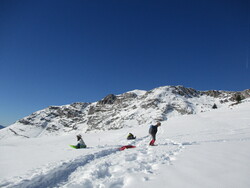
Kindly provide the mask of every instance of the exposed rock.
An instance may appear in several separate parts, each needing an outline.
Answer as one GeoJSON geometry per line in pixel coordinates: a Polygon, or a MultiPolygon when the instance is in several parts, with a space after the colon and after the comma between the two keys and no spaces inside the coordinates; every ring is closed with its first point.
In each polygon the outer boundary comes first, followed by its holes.
{"type": "Polygon", "coordinates": [[[32,122],[31,122],[26,119],[21,119],[20,118],[19,123],[21,123],[25,125],[32,125],[32,122]]]}
{"type": "Polygon", "coordinates": [[[223,93],[221,91],[211,90],[209,91],[207,91],[201,92],[209,96],[217,98],[218,97],[223,93]]]}
{"type": "Polygon", "coordinates": [[[194,89],[190,88],[186,88],[182,86],[171,86],[174,88],[173,92],[174,94],[178,94],[182,96],[189,97],[197,97],[200,93],[200,92],[194,89]]]}
{"type": "Polygon", "coordinates": [[[145,102],[141,104],[141,108],[147,109],[150,108],[157,108],[159,103],[160,103],[160,100],[158,99],[151,99],[147,101],[145,101],[145,102]]]}
{"type": "Polygon", "coordinates": [[[105,97],[105,98],[98,102],[98,104],[103,104],[101,105],[110,104],[114,104],[115,100],[116,102],[117,97],[113,94],[110,94],[105,97]]]}

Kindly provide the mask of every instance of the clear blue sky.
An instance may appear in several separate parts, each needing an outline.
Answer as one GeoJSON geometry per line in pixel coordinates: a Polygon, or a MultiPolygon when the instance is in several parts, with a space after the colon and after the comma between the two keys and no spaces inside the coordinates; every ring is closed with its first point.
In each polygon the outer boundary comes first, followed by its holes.
{"type": "Polygon", "coordinates": [[[96,102],[111,93],[119,94],[136,89],[149,90],[160,86],[171,85],[182,85],[199,90],[208,90],[212,89],[238,91],[250,88],[249,37],[250,2],[246,0],[153,0],[102,0],[98,1],[92,0],[0,0],[0,125],[8,125],[21,118],[51,105],[62,105],[77,102],[96,102]]]}

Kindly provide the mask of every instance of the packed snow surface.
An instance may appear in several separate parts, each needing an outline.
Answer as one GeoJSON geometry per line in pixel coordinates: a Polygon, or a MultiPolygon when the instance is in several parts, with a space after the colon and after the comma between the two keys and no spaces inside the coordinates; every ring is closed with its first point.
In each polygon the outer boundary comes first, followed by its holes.
{"type": "Polygon", "coordinates": [[[213,187],[228,188],[250,188],[250,171],[250,101],[245,100],[242,104],[222,108],[198,114],[173,117],[163,122],[157,133],[156,146],[149,146],[148,124],[115,130],[82,133],[83,138],[89,148],[77,150],[69,147],[69,144],[75,144],[77,131],[57,136],[45,136],[34,138],[27,138],[14,136],[0,140],[0,187],[13,188],[43,187],[83,188],[117,188],[121,187],[128,188],[140,187],[149,188],[155,187],[182,188],[209,188],[213,187]],[[119,151],[118,148],[128,144],[135,145],[136,148],[119,151]],[[135,140],[127,141],[126,136],[130,132],[137,136],[135,140]]]}

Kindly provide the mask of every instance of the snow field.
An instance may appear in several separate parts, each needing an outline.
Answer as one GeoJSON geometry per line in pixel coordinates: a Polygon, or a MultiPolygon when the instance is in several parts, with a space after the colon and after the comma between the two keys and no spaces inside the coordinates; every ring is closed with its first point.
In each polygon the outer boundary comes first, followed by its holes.
{"type": "Polygon", "coordinates": [[[247,102],[235,107],[218,109],[213,111],[194,115],[188,115],[169,119],[163,122],[157,134],[156,147],[147,146],[151,138],[147,135],[149,125],[137,127],[126,128],[118,130],[101,132],[94,132],[83,135],[84,140],[89,147],[87,149],[75,150],[67,146],[76,142],[75,137],[76,133],[54,137],[26,138],[13,138],[0,141],[0,147],[1,151],[0,160],[0,168],[5,170],[0,171],[0,187],[10,188],[11,187],[53,187],[76,188],[80,187],[89,188],[105,188],[162,187],[181,188],[185,187],[196,188],[202,187],[207,188],[213,187],[228,188],[236,188],[234,187],[246,188],[250,187],[249,175],[250,171],[250,103],[247,102]],[[137,146],[136,148],[119,151],[119,146],[130,144],[137,146]],[[138,138],[129,142],[125,138],[130,131],[138,138]]]}
{"type": "MultiPolygon", "coordinates": [[[[128,149],[124,151],[119,151],[118,148],[122,145],[97,146],[91,147],[85,150],[72,150],[76,152],[86,153],[70,160],[55,162],[53,162],[46,166],[39,167],[35,170],[31,170],[30,172],[19,178],[15,177],[3,182],[0,186],[11,187],[130,187],[131,183],[136,182],[145,182],[150,180],[152,176],[162,164],[169,165],[174,160],[174,156],[182,149],[181,145],[162,138],[162,143],[155,147],[148,146],[150,137],[146,135],[135,140],[127,142],[126,137],[123,132],[117,140],[117,143],[132,144],[138,147],[134,149],[128,149]],[[166,145],[169,148],[166,150],[166,145]]],[[[70,148],[63,152],[72,151],[70,148]]]]}

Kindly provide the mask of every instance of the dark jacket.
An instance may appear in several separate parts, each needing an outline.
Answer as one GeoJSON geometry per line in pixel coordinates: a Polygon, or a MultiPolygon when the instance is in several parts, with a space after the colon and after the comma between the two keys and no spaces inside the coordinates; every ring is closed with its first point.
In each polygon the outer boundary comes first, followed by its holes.
{"type": "Polygon", "coordinates": [[[154,125],[151,125],[149,129],[149,134],[153,135],[154,134],[155,135],[156,134],[158,130],[158,126],[154,125]]]}
{"type": "Polygon", "coordinates": [[[128,141],[129,140],[137,138],[131,133],[129,133],[129,135],[127,137],[128,141]]]}

